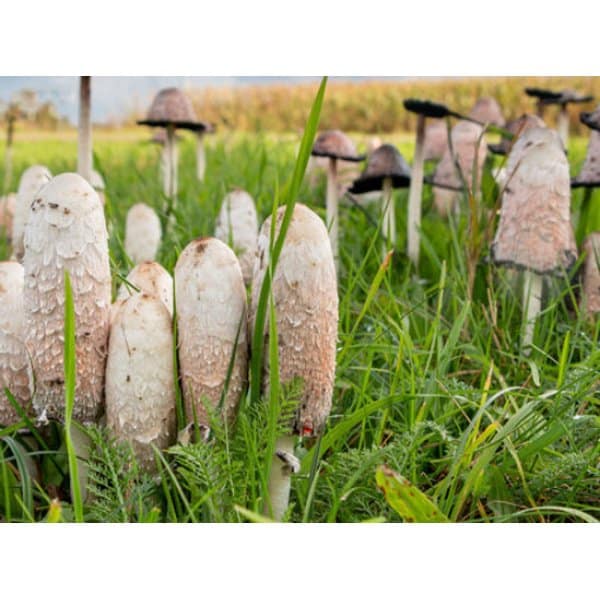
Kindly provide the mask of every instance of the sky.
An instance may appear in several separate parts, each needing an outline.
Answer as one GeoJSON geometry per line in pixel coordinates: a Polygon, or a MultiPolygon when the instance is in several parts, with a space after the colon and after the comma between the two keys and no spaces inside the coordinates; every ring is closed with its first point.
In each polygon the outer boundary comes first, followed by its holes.
{"type": "MultiPolygon", "coordinates": [[[[298,83],[321,79],[317,77],[193,77],[171,76],[145,76],[141,77],[92,77],[92,121],[98,123],[119,119],[134,111],[145,111],[155,94],[162,88],[175,86],[182,89],[225,86],[237,86],[275,83],[298,83]]],[[[72,123],[76,123],[78,106],[78,77],[59,76],[55,77],[44,77],[6,76],[0,78],[0,101],[9,101],[12,95],[23,89],[30,89],[36,91],[41,102],[51,100],[55,106],[59,115],[67,117],[72,123]]],[[[354,77],[347,79],[360,80],[364,78],[354,77]]]]}

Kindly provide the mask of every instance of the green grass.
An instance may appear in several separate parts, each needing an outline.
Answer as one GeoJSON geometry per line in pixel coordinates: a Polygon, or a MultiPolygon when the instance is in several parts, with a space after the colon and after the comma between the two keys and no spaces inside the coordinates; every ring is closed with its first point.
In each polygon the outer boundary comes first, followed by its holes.
{"type": "MultiPolygon", "coordinates": [[[[297,449],[303,467],[294,480],[287,520],[325,522],[353,521],[446,520],[455,522],[556,521],[592,521],[600,518],[600,422],[598,325],[578,313],[578,280],[557,281],[537,323],[532,354],[525,358],[520,351],[521,307],[512,277],[488,262],[489,215],[498,194],[486,166],[484,193],[477,220],[469,217],[467,198],[460,217],[447,222],[433,212],[431,189],[425,190],[421,265],[417,275],[405,256],[407,191],[395,191],[398,246],[382,265],[382,243],[371,221],[381,219],[375,204],[364,208],[368,214],[348,204],[340,207],[340,307],[338,360],[332,413],[322,438],[297,449]]],[[[71,491],[69,462],[56,432],[34,440],[27,419],[20,423],[29,433],[0,428],[0,519],[10,521],[101,521],[234,522],[262,520],[272,445],[286,422],[270,412],[274,405],[289,411],[284,392],[277,399],[258,398],[256,388],[243,397],[234,427],[213,422],[211,443],[180,444],[157,456],[158,478],[139,473],[130,448],[115,443],[101,427],[88,430],[94,442],[88,469],[88,495],[83,507],[71,491]],[[30,464],[40,466],[34,478],[30,464]]],[[[304,202],[324,217],[324,182],[316,189],[293,185],[298,140],[283,136],[223,133],[209,139],[206,183],[195,181],[193,138],[183,140],[180,156],[180,193],[173,224],[167,228],[158,259],[171,273],[179,253],[191,239],[211,234],[223,195],[234,186],[244,187],[255,199],[261,217],[267,218],[275,203],[304,202]]],[[[158,147],[116,137],[96,143],[97,167],[107,180],[107,214],[114,288],[130,269],[122,247],[126,210],[140,200],[154,206],[167,226],[166,206],[158,176],[158,147]]],[[[17,142],[14,163],[17,176],[28,164],[43,162],[55,173],[74,169],[76,152],[73,141],[17,142]]],[[[569,157],[575,174],[583,158],[586,140],[574,139],[569,157]]],[[[573,192],[573,221],[577,227],[583,190],[573,192]]],[[[410,160],[413,146],[404,135],[399,147],[410,160]]],[[[8,259],[10,249],[0,241],[0,258],[8,259]]],[[[266,292],[265,319],[274,326],[266,292]]]]}

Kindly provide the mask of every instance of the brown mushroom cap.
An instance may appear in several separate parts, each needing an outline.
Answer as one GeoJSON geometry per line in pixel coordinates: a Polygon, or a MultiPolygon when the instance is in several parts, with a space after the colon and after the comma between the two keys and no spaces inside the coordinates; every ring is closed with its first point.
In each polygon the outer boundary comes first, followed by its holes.
{"type": "Polygon", "coordinates": [[[493,97],[481,97],[475,104],[469,113],[469,117],[483,123],[487,123],[503,127],[506,122],[499,104],[493,97]]]}
{"type": "Polygon", "coordinates": [[[146,119],[138,121],[138,124],[160,127],[165,127],[172,125],[177,128],[198,131],[204,131],[210,128],[208,124],[198,120],[190,100],[182,91],[176,88],[167,88],[160,91],[155,97],[148,112],[146,119]]]}
{"type": "Polygon", "coordinates": [[[383,144],[372,153],[369,158],[365,169],[358,179],[355,180],[349,191],[355,194],[359,194],[382,189],[384,179],[391,178],[393,188],[401,188],[409,186],[411,173],[409,165],[396,147],[390,144],[383,144]]]}
{"type": "Polygon", "coordinates": [[[425,137],[423,153],[424,153],[424,160],[438,160],[442,158],[448,146],[448,131],[446,122],[443,120],[436,120],[426,125],[425,131],[425,137]]]}
{"type": "Polygon", "coordinates": [[[319,156],[332,158],[355,162],[359,162],[365,159],[365,155],[359,155],[354,144],[351,139],[342,132],[338,130],[330,130],[321,133],[315,141],[311,154],[315,156],[319,156]]]}
{"type": "Polygon", "coordinates": [[[588,235],[583,244],[583,251],[585,254],[585,260],[583,270],[583,285],[582,306],[584,306],[588,314],[594,314],[600,312],[600,271],[599,267],[600,257],[600,232],[593,232],[588,235]]]}
{"type": "Polygon", "coordinates": [[[547,128],[532,128],[519,137],[512,149],[507,162],[507,184],[503,193],[499,224],[491,249],[491,255],[494,263],[514,268],[531,270],[539,274],[558,275],[572,266],[578,257],[570,215],[570,194],[569,165],[560,139],[555,131],[547,128]]]}
{"type": "Polygon", "coordinates": [[[591,132],[586,155],[584,163],[578,175],[571,183],[572,187],[596,187],[600,186],[600,131],[592,130],[591,132]]]}
{"type": "Polygon", "coordinates": [[[504,138],[497,144],[489,144],[488,146],[489,150],[496,154],[505,155],[509,153],[511,148],[514,144],[518,136],[522,135],[525,131],[534,127],[546,127],[545,123],[539,116],[530,114],[523,114],[518,118],[507,123],[505,129],[515,136],[511,141],[504,138]]]}

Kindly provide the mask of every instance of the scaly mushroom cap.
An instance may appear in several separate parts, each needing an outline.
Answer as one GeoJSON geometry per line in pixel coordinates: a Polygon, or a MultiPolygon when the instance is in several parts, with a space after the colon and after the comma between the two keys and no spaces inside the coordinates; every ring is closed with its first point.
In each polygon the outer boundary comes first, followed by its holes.
{"type": "Polygon", "coordinates": [[[190,100],[182,91],[176,88],[167,88],[160,91],[155,97],[148,112],[146,119],[138,121],[138,124],[161,127],[165,127],[172,125],[177,128],[198,131],[203,131],[209,128],[208,124],[202,122],[198,120],[190,100]]]}
{"type": "MultiPolygon", "coordinates": [[[[293,433],[306,436],[317,435],[323,428],[331,409],[335,373],[338,318],[338,299],[335,267],[327,230],[324,223],[313,211],[301,204],[296,204],[292,218],[273,278],[272,293],[276,315],[280,379],[283,385],[289,387],[288,399],[297,398],[298,406],[292,426],[293,433]]],[[[253,330],[261,287],[269,261],[269,246],[271,217],[265,220],[260,230],[253,282],[251,320],[253,330]]],[[[263,387],[268,389],[269,381],[268,355],[265,355],[263,387]]],[[[276,219],[276,236],[279,231],[286,207],[280,207],[276,219]]],[[[268,347],[268,318],[265,324],[265,348],[268,347]]]]}
{"type": "Polygon", "coordinates": [[[424,156],[424,160],[440,160],[443,156],[448,146],[448,136],[447,125],[444,120],[436,120],[426,125],[425,132],[425,137],[423,150],[424,156]]]}
{"type": "Polygon", "coordinates": [[[31,416],[31,396],[33,389],[33,381],[30,362],[24,342],[23,294],[24,272],[22,265],[16,261],[0,262],[0,425],[9,426],[22,420],[4,393],[4,389],[8,388],[25,412],[31,416]]]}
{"type": "Polygon", "coordinates": [[[226,382],[232,355],[235,349],[235,357],[223,408],[225,418],[230,420],[234,417],[241,395],[246,387],[248,375],[247,364],[248,357],[247,338],[247,306],[246,293],[240,264],[232,250],[222,242],[214,238],[204,238],[190,242],[180,255],[175,268],[175,296],[178,332],[178,349],[181,381],[188,423],[194,422],[194,415],[200,425],[209,426],[209,419],[205,405],[206,400],[215,409],[219,406],[226,382]]]}
{"type": "Polygon", "coordinates": [[[119,288],[117,296],[117,301],[123,301],[128,298],[142,293],[157,298],[162,301],[171,316],[173,315],[173,280],[171,276],[159,263],[151,261],[145,261],[135,266],[127,276],[127,283],[123,282],[119,288]],[[138,288],[139,292],[135,291],[134,287],[138,288]]]}
{"type": "Polygon", "coordinates": [[[311,154],[316,156],[340,159],[347,161],[359,162],[365,159],[365,155],[358,155],[356,148],[351,139],[342,132],[338,130],[330,130],[321,133],[315,140],[311,154]]]}
{"type": "Polygon", "coordinates": [[[514,139],[510,140],[504,138],[497,144],[491,144],[488,146],[489,150],[496,154],[505,155],[509,153],[511,148],[520,135],[529,129],[536,127],[546,127],[546,125],[542,119],[536,115],[528,114],[524,114],[518,118],[507,123],[505,129],[514,135],[514,139]]]}
{"type": "Polygon", "coordinates": [[[162,233],[160,219],[153,209],[144,203],[137,203],[130,208],[127,214],[125,233],[125,250],[130,259],[137,264],[146,261],[154,261],[156,257],[161,241],[162,233]]]}
{"type": "Polygon", "coordinates": [[[254,201],[247,191],[240,189],[236,189],[225,196],[216,222],[215,237],[225,243],[231,246],[239,260],[246,286],[251,282],[257,243],[258,231],[258,221],[254,201]]]}
{"type": "Polygon", "coordinates": [[[496,99],[489,97],[484,97],[477,100],[477,101],[469,113],[469,117],[483,123],[487,123],[503,127],[505,123],[505,120],[499,104],[496,99]]]}
{"type": "Polygon", "coordinates": [[[73,418],[82,423],[95,422],[103,408],[104,374],[107,349],[111,287],[106,224],[102,207],[97,194],[79,174],[66,173],[54,177],[36,196],[31,206],[28,225],[25,232],[25,279],[24,296],[26,331],[26,344],[31,357],[36,383],[33,405],[40,422],[52,417],[61,421],[64,417],[64,386],[63,347],[65,294],[64,289],[64,271],[69,271],[72,286],[75,314],[76,336],[76,391],[73,418]]]}
{"type": "Polygon", "coordinates": [[[600,259],[600,232],[591,232],[583,243],[583,251],[585,255],[585,259],[583,271],[583,294],[581,300],[582,307],[591,315],[600,312],[600,271],[599,267],[600,259]]]}
{"type": "Polygon", "coordinates": [[[10,193],[5,196],[0,198],[0,230],[4,229],[4,235],[6,235],[7,239],[11,240],[13,228],[13,220],[15,211],[17,195],[14,193],[10,193]]]}
{"type": "Polygon", "coordinates": [[[578,175],[572,183],[572,185],[582,187],[596,187],[600,186],[600,132],[595,130],[591,131],[586,155],[584,163],[578,175]]]}
{"type": "Polygon", "coordinates": [[[106,372],[106,407],[107,425],[119,441],[131,442],[134,451],[143,468],[152,471],[155,467],[152,445],[162,450],[174,443],[176,432],[176,407],[174,373],[174,348],[171,318],[162,301],[155,297],[142,293],[124,300],[118,309],[111,327],[106,372]]]}
{"type": "Polygon", "coordinates": [[[507,183],[503,193],[499,224],[491,250],[493,260],[498,264],[514,268],[528,269],[539,274],[560,274],[571,267],[577,258],[577,252],[570,216],[570,192],[569,167],[560,138],[556,132],[547,128],[533,128],[522,134],[511,150],[507,164],[507,183]]]}
{"type": "Polygon", "coordinates": [[[355,180],[349,191],[352,193],[359,194],[382,189],[384,179],[391,178],[393,188],[409,187],[410,183],[410,167],[396,147],[390,144],[384,144],[371,154],[367,162],[367,166],[359,178],[355,180]]]}
{"type": "Polygon", "coordinates": [[[14,256],[21,262],[24,252],[23,239],[31,204],[36,194],[52,177],[50,172],[45,166],[39,165],[33,165],[24,171],[21,177],[18,188],[13,223],[12,240],[14,256]]]}
{"type": "MultiPolygon", "coordinates": [[[[451,142],[452,148],[447,147],[442,158],[436,169],[434,176],[434,182],[459,188],[466,184],[470,190],[473,185],[473,167],[476,163],[476,189],[472,192],[477,194],[481,184],[483,168],[487,152],[487,145],[485,140],[482,136],[482,127],[476,124],[465,121],[461,121],[454,126],[451,131],[451,142]]],[[[437,210],[441,215],[446,215],[454,206],[460,196],[460,192],[434,187],[434,203],[437,210]]]]}

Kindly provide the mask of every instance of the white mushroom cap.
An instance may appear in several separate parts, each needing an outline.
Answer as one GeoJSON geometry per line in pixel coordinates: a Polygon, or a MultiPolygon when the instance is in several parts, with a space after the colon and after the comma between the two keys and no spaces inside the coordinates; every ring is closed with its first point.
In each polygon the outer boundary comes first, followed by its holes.
{"type": "Polygon", "coordinates": [[[129,286],[124,282],[120,285],[116,300],[124,300],[139,293],[144,293],[162,301],[172,318],[173,315],[173,280],[171,276],[158,262],[146,261],[135,266],[127,276],[127,282],[136,287],[141,291],[137,292],[133,288],[129,286]]]}
{"type": "Polygon", "coordinates": [[[547,128],[533,128],[524,132],[514,144],[507,162],[507,183],[503,194],[499,225],[492,246],[492,257],[496,263],[512,267],[528,269],[539,274],[556,274],[571,267],[578,256],[570,216],[570,190],[569,167],[562,143],[556,132],[547,128]]]}
{"type": "Polygon", "coordinates": [[[77,363],[77,384],[73,419],[83,423],[94,422],[102,410],[111,289],[107,236],[103,210],[97,194],[84,178],[73,172],[55,176],[40,192],[32,204],[25,234],[25,280],[24,295],[26,330],[26,342],[31,358],[36,380],[36,388],[33,405],[41,421],[50,418],[63,419],[64,413],[63,333],[64,329],[64,271],[70,272],[75,312],[77,363]]]}
{"type": "Polygon", "coordinates": [[[33,165],[25,170],[22,175],[19,184],[13,222],[12,240],[13,246],[13,253],[18,260],[22,260],[24,252],[23,241],[24,233],[29,213],[30,207],[38,191],[50,180],[52,176],[50,172],[45,166],[39,165],[33,165]]]}
{"type": "MultiPolygon", "coordinates": [[[[443,156],[435,171],[434,180],[439,183],[456,187],[461,187],[464,183],[471,189],[473,181],[472,175],[473,171],[473,164],[477,164],[477,189],[472,191],[476,194],[479,190],[487,151],[487,145],[485,139],[481,137],[483,129],[479,125],[465,121],[460,121],[451,129],[451,139],[452,151],[448,145],[443,156]],[[460,172],[456,169],[458,164],[460,172]]],[[[440,214],[445,215],[453,208],[461,193],[455,191],[436,187],[434,191],[434,201],[436,208],[440,214]]]]}
{"type": "Polygon", "coordinates": [[[594,184],[598,184],[600,181],[600,132],[595,130],[591,130],[587,151],[584,163],[579,173],[576,178],[578,182],[594,184]]]}
{"type": "Polygon", "coordinates": [[[129,210],[127,214],[125,234],[125,251],[132,261],[136,264],[146,261],[154,261],[156,257],[160,244],[162,235],[160,219],[153,209],[149,206],[143,203],[139,203],[132,206],[129,210]]]}
{"type": "Polygon", "coordinates": [[[16,204],[17,195],[14,193],[10,193],[0,198],[0,230],[4,229],[4,233],[9,240],[12,238],[13,220],[16,204]]]}
{"type": "Polygon", "coordinates": [[[258,234],[258,220],[254,200],[245,190],[236,189],[225,196],[216,222],[215,237],[231,247],[234,251],[240,263],[246,286],[251,282],[258,234]]]}
{"type": "Polygon", "coordinates": [[[224,388],[232,355],[235,347],[235,359],[223,408],[226,418],[231,419],[234,415],[242,393],[247,383],[247,308],[246,291],[240,266],[232,250],[222,242],[214,238],[205,238],[191,241],[180,255],[175,268],[176,306],[180,373],[188,423],[194,421],[194,412],[200,425],[210,425],[204,403],[206,399],[215,409],[219,404],[224,388]],[[234,344],[238,335],[237,349],[234,344]]]}
{"type": "Polygon", "coordinates": [[[590,316],[600,312],[600,232],[591,232],[583,243],[583,251],[585,254],[585,259],[583,271],[583,292],[581,300],[582,307],[590,316]]]}
{"type": "MultiPolygon", "coordinates": [[[[335,267],[327,230],[324,223],[313,211],[301,204],[296,204],[272,283],[272,292],[276,313],[280,378],[283,385],[294,386],[295,381],[299,386],[298,407],[292,428],[295,433],[310,436],[322,430],[331,408],[335,371],[338,316],[338,299],[335,267]]],[[[271,222],[270,216],[262,225],[259,235],[257,259],[255,265],[252,294],[252,322],[254,323],[261,287],[269,260],[269,246],[271,222]]],[[[286,207],[281,207],[277,213],[276,232],[279,231],[286,207]]],[[[264,387],[268,387],[268,354],[265,359],[264,387]]],[[[268,339],[268,323],[265,323],[265,338],[268,339]]]]}
{"type": "Polygon", "coordinates": [[[164,450],[175,441],[176,429],[176,409],[174,371],[174,348],[171,319],[164,305],[158,298],[142,293],[128,298],[120,304],[111,327],[106,372],[106,406],[107,426],[114,433],[118,440],[130,442],[139,461],[144,468],[151,471],[155,465],[152,445],[164,450]]]}
{"type": "Polygon", "coordinates": [[[32,414],[30,405],[33,382],[29,357],[24,343],[23,296],[24,271],[21,263],[12,262],[0,262],[0,425],[8,426],[19,421],[20,417],[8,400],[4,392],[4,388],[8,388],[19,403],[27,413],[32,414]]]}
{"type": "Polygon", "coordinates": [[[492,97],[483,97],[478,99],[469,114],[470,117],[481,122],[501,126],[505,126],[505,120],[500,106],[496,99],[492,97]]]}
{"type": "Polygon", "coordinates": [[[425,138],[423,150],[424,160],[438,160],[442,158],[448,146],[448,134],[446,120],[435,119],[426,125],[425,132],[425,138]]]}

